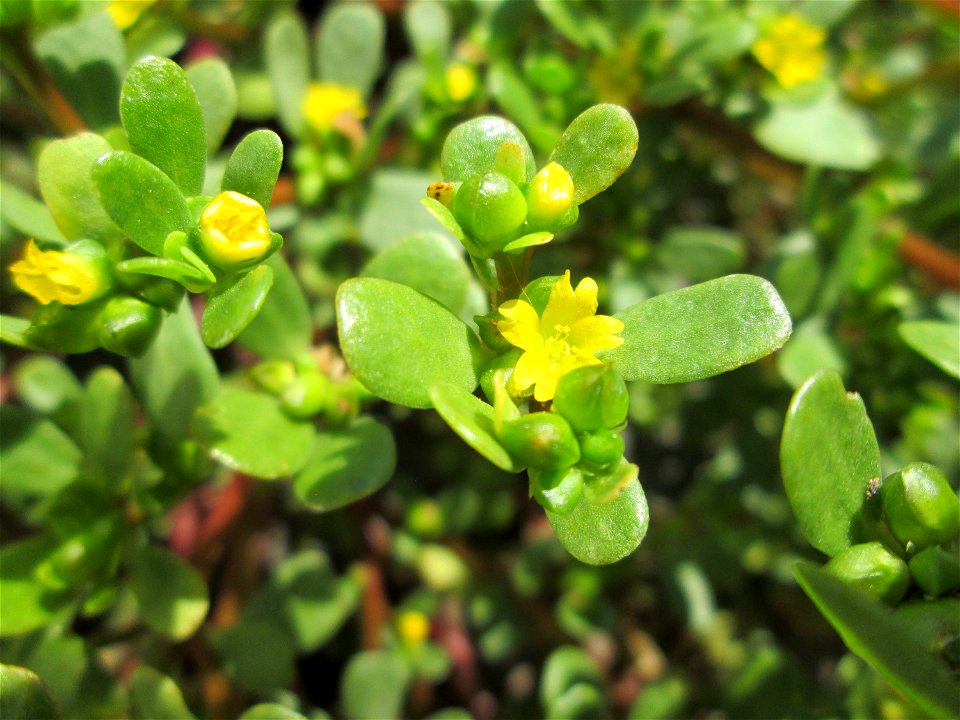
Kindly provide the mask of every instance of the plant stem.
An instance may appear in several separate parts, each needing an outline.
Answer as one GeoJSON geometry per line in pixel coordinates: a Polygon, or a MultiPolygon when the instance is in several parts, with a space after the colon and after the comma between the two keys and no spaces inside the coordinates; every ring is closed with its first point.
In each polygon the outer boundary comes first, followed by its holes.
{"type": "Polygon", "coordinates": [[[504,302],[518,297],[527,283],[533,248],[527,248],[522,255],[516,255],[504,253],[500,253],[494,257],[497,274],[498,285],[493,298],[493,307],[497,307],[504,302]]]}

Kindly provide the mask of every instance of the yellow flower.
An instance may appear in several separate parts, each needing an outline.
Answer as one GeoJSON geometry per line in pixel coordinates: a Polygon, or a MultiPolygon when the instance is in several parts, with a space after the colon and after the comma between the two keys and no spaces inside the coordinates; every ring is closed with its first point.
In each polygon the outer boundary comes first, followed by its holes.
{"type": "Polygon", "coordinates": [[[272,243],[271,234],[264,208],[256,201],[235,191],[225,191],[216,196],[204,209],[200,218],[200,240],[208,259],[215,264],[222,267],[257,259],[267,253],[272,243]]]}
{"type": "Polygon", "coordinates": [[[416,611],[405,611],[398,616],[397,625],[398,633],[403,640],[408,643],[414,645],[421,643],[428,637],[430,628],[429,621],[425,615],[416,611]]]}
{"type": "Polygon", "coordinates": [[[624,328],[623,323],[613,317],[596,315],[598,286],[592,278],[584,278],[575,289],[572,289],[569,269],[553,287],[542,316],[538,316],[534,307],[524,300],[512,300],[501,305],[499,311],[503,319],[496,324],[506,341],[524,350],[508,382],[508,390],[515,396],[527,393],[534,385],[534,399],[545,403],[554,397],[558,380],[567,373],[577,368],[602,363],[595,356],[596,352],[617,347],[624,342],[618,335],[624,328]]]}
{"type": "Polygon", "coordinates": [[[40,251],[32,238],[26,245],[24,257],[10,266],[14,282],[18,288],[31,295],[44,305],[56,301],[66,305],[78,305],[99,297],[110,287],[94,261],[69,252],[53,251],[40,251]]]}
{"type": "Polygon", "coordinates": [[[825,34],[823,29],[810,23],[796,15],[785,15],[774,21],[765,34],[754,43],[752,50],[758,61],[772,73],[783,87],[790,88],[818,78],[822,72],[826,59],[823,49],[825,34]]]}
{"type": "Polygon", "coordinates": [[[156,0],[112,0],[107,6],[106,10],[118,28],[124,30],[132,26],[139,18],[146,9],[153,5],[156,0]]]}
{"type": "Polygon", "coordinates": [[[533,224],[547,224],[555,222],[569,209],[573,202],[574,184],[570,175],[564,167],[555,162],[550,162],[539,171],[532,180],[527,191],[528,220],[533,224]]]}
{"type": "Polygon", "coordinates": [[[445,83],[448,96],[452,101],[457,103],[465,101],[474,93],[477,83],[477,79],[476,74],[472,67],[463,63],[457,63],[448,67],[445,73],[445,83]]]}
{"type": "Polygon", "coordinates": [[[358,89],[331,83],[312,83],[308,88],[303,103],[303,112],[308,125],[314,130],[321,133],[326,132],[333,128],[339,117],[345,115],[354,120],[359,120],[366,117],[367,111],[358,89]]]}

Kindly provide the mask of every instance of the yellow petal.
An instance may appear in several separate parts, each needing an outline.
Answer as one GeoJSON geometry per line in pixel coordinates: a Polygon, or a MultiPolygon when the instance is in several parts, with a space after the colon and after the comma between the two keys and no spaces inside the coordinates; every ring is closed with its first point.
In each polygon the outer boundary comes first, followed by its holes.
{"type": "Polygon", "coordinates": [[[580,320],[571,327],[568,339],[571,346],[581,353],[592,354],[600,350],[616,348],[625,341],[619,335],[624,329],[623,323],[615,318],[609,316],[597,315],[580,320]]]}
{"type": "Polygon", "coordinates": [[[568,269],[552,290],[541,321],[542,332],[549,337],[555,334],[557,326],[564,326],[569,327],[579,320],[594,315],[597,308],[597,284],[592,278],[583,278],[575,290],[571,287],[570,278],[570,273],[568,269]]]}
{"type": "Polygon", "coordinates": [[[531,386],[535,384],[544,372],[549,369],[549,365],[544,354],[537,352],[525,352],[519,359],[508,381],[508,391],[514,396],[519,396],[525,394],[531,386]]]}
{"type": "Polygon", "coordinates": [[[497,326],[504,338],[510,343],[527,351],[538,349],[542,346],[542,339],[540,335],[540,320],[534,308],[524,300],[512,300],[500,305],[499,312],[504,319],[497,321],[497,326]]]}

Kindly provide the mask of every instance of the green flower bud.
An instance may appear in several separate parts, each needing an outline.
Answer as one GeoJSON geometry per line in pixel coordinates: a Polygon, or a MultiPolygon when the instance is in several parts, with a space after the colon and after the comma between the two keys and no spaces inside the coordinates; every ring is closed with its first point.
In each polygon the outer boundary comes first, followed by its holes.
{"type": "Polygon", "coordinates": [[[574,184],[567,170],[555,162],[550,162],[535,175],[527,188],[526,197],[528,209],[528,220],[531,228],[549,230],[566,215],[573,204],[574,184]]]}
{"type": "Polygon", "coordinates": [[[608,469],[621,460],[624,450],[624,442],[621,434],[616,429],[603,429],[581,433],[578,437],[580,446],[582,461],[594,470],[603,470],[608,469]]]}
{"type": "Polygon", "coordinates": [[[559,469],[539,470],[531,469],[530,474],[530,479],[532,494],[535,499],[545,510],[560,515],[567,515],[576,507],[583,493],[584,487],[584,481],[582,472],[576,468],[571,467],[559,469]]]}
{"type": "Polygon", "coordinates": [[[880,487],[880,491],[886,522],[897,539],[906,546],[908,542],[920,547],[939,544],[955,536],[960,530],[960,502],[941,471],[933,465],[918,462],[906,466],[899,472],[887,478],[880,487]]]}
{"type": "Polygon", "coordinates": [[[311,372],[299,376],[288,385],[283,392],[281,404],[284,410],[291,416],[298,419],[304,419],[312,417],[320,413],[328,403],[331,393],[331,382],[327,377],[317,372],[311,372]]]}
{"type": "Polygon", "coordinates": [[[570,467],[580,460],[580,450],[575,436],[568,422],[562,416],[548,412],[538,412],[525,415],[505,423],[498,437],[500,441],[510,454],[519,463],[528,467],[553,469],[570,467]]]}
{"type": "Polygon", "coordinates": [[[502,318],[498,310],[495,310],[485,315],[480,315],[474,316],[474,320],[477,324],[480,337],[484,344],[492,350],[501,353],[515,348],[511,343],[504,338],[497,326],[496,322],[502,318]]]}
{"type": "Polygon", "coordinates": [[[162,320],[162,313],[157,307],[130,296],[116,296],[107,302],[100,315],[99,341],[104,348],[127,357],[139,357],[146,351],[158,333],[162,320]]]}
{"type": "Polygon", "coordinates": [[[157,306],[172,313],[177,312],[185,291],[184,287],[175,281],[164,278],[148,278],[141,276],[146,280],[134,289],[133,294],[152,305],[157,306]]]}
{"type": "Polygon", "coordinates": [[[560,378],[553,401],[553,410],[562,415],[578,433],[603,428],[611,428],[621,425],[626,419],[629,406],[629,394],[626,384],[620,375],[610,365],[592,365],[573,370],[560,378]]]}
{"type": "Polygon", "coordinates": [[[933,597],[937,597],[960,586],[960,558],[954,553],[949,553],[936,546],[932,546],[923,550],[909,560],[908,565],[913,578],[926,595],[933,597]]]}
{"type": "Polygon", "coordinates": [[[260,363],[250,369],[250,376],[259,386],[268,392],[277,396],[281,395],[288,386],[293,383],[296,378],[296,372],[292,362],[280,360],[269,360],[260,363]]]}
{"type": "Polygon", "coordinates": [[[835,555],[823,568],[839,578],[890,604],[894,604],[904,596],[910,584],[910,573],[906,563],[879,542],[871,542],[852,546],[835,555]]]}
{"type": "Polygon", "coordinates": [[[453,197],[452,212],[471,242],[468,252],[479,257],[489,257],[498,252],[511,240],[516,237],[526,217],[527,209],[523,194],[515,184],[501,173],[489,172],[471,177],[465,181],[453,197]]]}

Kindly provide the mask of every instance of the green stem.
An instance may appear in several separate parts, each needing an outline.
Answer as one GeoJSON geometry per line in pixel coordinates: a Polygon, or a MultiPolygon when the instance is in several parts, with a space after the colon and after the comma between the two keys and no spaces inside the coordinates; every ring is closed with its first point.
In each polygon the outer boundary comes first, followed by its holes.
{"type": "Polygon", "coordinates": [[[499,253],[494,258],[497,275],[497,287],[493,299],[493,306],[497,307],[504,302],[518,297],[526,285],[533,248],[527,248],[520,256],[506,253],[499,253]]]}

